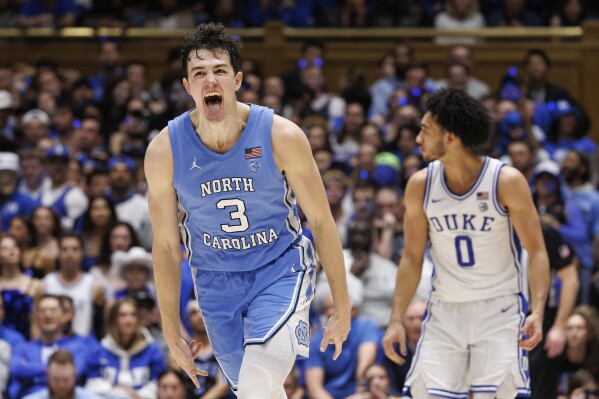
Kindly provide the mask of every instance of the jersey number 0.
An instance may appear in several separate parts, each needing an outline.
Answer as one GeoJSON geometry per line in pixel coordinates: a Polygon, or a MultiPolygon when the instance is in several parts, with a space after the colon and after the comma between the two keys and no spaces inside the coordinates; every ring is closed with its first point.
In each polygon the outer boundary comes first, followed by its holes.
{"type": "Polygon", "coordinates": [[[230,207],[234,207],[235,209],[230,211],[230,217],[232,221],[237,221],[237,224],[221,224],[220,226],[223,231],[229,233],[233,233],[246,231],[249,227],[249,222],[247,217],[245,214],[246,209],[244,201],[239,199],[222,199],[216,203],[217,209],[224,209],[230,207]]]}

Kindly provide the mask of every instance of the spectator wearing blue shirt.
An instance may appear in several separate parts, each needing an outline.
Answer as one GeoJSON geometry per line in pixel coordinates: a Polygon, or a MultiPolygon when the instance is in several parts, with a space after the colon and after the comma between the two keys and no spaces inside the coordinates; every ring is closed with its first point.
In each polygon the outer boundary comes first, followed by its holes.
{"type": "MultiPolygon", "coordinates": [[[[318,330],[312,337],[310,341],[310,356],[305,362],[305,375],[306,387],[310,396],[314,398],[341,399],[356,393],[358,382],[362,379],[367,368],[376,361],[377,350],[382,332],[372,320],[355,317],[363,299],[363,287],[361,281],[355,276],[348,274],[347,279],[352,311],[351,331],[344,343],[344,349],[337,359],[333,360],[334,348],[330,346],[322,353],[320,347],[323,336],[322,331],[318,330]]],[[[332,315],[334,306],[331,292],[323,277],[318,280],[314,303],[320,314],[328,319],[332,315]]]]}
{"type": "Polygon", "coordinates": [[[10,222],[14,216],[29,216],[37,204],[31,198],[24,194],[20,193],[17,189],[17,184],[19,169],[19,156],[11,152],[0,152],[0,231],[7,232],[10,226],[10,222]]]}
{"type": "Polygon", "coordinates": [[[24,399],[48,399],[61,398],[84,399],[101,399],[101,397],[85,390],[83,388],[76,386],[77,376],[73,354],[65,349],[59,349],[50,356],[46,373],[48,381],[48,387],[26,396],[24,399]]]}
{"type": "Polygon", "coordinates": [[[109,310],[107,328],[108,334],[101,340],[101,345],[96,351],[90,362],[90,372],[86,387],[90,391],[102,395],[119,393],[143,399],[155,399],[157,392],[157,382],[160,372],[167,368],[161,352],[148,330],[140,326],[137,303],[131,298],[123,298],[116,301],[109,310]]]}
{"type": "MultiPolygon", "coordinates": [[[[543,161],[536,166],[533,181],[533,199],[542,221],[558,231],[566,243],[573,247],[581,262],[582,267],[592,269],[592,247],[588,224],[579,208],[574,201],[564,196],[561,187],[559,166],[551,161],[543,161]],[[585,259],[590,259],[591,264],[589,266],[585,259]]],[[[581,292],[584,284],[588,284],[581,280],[581,292]]]]}
{"type": "Polygon", "coordinates": [[[6,341],[13,349],[17,346],[25,342],[23,335],[16,330],[10,327],[3,324],[5,314],[3,297],[0,294],[0,340],[6,341]]]}
{"type": "Polygon", "coordinates": [[[10,362],[10,371],[12,380],[9,390],[9,397],[15,399],[44,389],[48,383],[46,372],[49,357],[58,349],[63,348],[77,354],[75,358],[75,367],[77,371],[77,379],[80,380],[82,376],[87,374],[87,367],[90,351],[96,345],[89,345],[95,341],[75,335],[69,336],[63,335],[65,315],[59,298],[53,295],[44,294],[37,301],[34,312],[34,317],[40,332],[40,338],[16,347],[10,362]]]}
{"type": "Polygon", "coordinates": [[[61,28],[75,25],[76,9],[74,0],[25,0],[22,5],[17,20],[17,25],[24,28],[37,27],[50,27],[61,28]]]}
{"type": "Polygon", "coordinates": [[[574,151],[568,151],[561,165],[561,172],[565,183],[564,186],[565,196],[577,206],[581,212],[586,223],[586,229],[587,233],[592,240],[595,251],[589,250],[578,253],[581,264],[580,273],[581,287],[580,294],[583,302],[588,302],[589,298],[589,284],[593,272],[595,268],[595,259],[599,259],[599,192],[595,190],[590,181],[591,164],[588,158],[580,152],[574,151]]]}
{"type": "Polygon", "coordinates": [[[543,145],[553,160],[559,163],[563,161],[565,155],[568,150],[574,150],[582,153],[589,157],[592,165],[596,168],[597,162],[597,154],[599,147],[594,140],[586,136],[586,131],[582,125],[581,109],[566,100],[560,100],[554,103],[548,103],[547,106],[550,112],[552,120],[550,126],[547,139],[543,145]]]}

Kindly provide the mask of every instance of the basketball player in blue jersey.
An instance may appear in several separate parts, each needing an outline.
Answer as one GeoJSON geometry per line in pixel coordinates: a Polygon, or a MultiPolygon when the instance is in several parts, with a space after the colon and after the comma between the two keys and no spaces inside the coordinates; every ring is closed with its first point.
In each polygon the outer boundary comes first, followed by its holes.
{"type": "Polygon", "coordinates": [[[541,341],[543,315],[549,280],[548,259],[538,218],[526,179],[515,169],[489,157],[479,156],[476,150],[489,140],[489,120],[484,107],[461,90],[440,90],[431,96],[416,140],[426,161],[430,162],[427,168],[415,173],[409,181],[405,193],[406,212],[404,222],[405,249],[399,264],[392,314],[383,340],[386,356],[401,365],[406,352],[406,338],[402,320],[420,279],[425,249],[428,240],[434,265],[433,286],[423,322],[421,335],[404,388],[404,395],[418,399],[439,397],[457,399],[514,398],[517,394],[530,396],[526,354],[541,341]],[[529,278],[532,308],[527,318],[522,268],[519,262],[520,241],[529,254],[529,278]],[[400,355],[394,348],[394,343],[399,343],[400,355]]]}
{"type": "Polygon", "coordinates": [[[312,228],[319,255],[334,296],[335,312],[326,325],[320,351],[330,344],[335,344],[334,359],[339,356],[350,328],[350,307],[340,241],[328,204],[321,179],[304,133],[294,124],[274,114],[271,109],[237,102],[235,94],[242,82],[238,44],[227,36],[222,25],[203,24],[192,34],[186,35],[182,52],[183,84],[197,106],[174,119],[149,145],[145,160],[145,171],[149,186],[149,201],[153,233],[153,258],[157,293],[165,338],[177,362],[198,386],[197,374],[205,375],[205,371],[197,369],[193,360],[202,346],[201,342],[185,343],[180,337],[179,303],[180,285],[179,211],[182,217],[181,228],[194,278],[196,294],[215,356],[228,383],[240,399],[285,399],[283,384],[293,365],[296,355],[307,356],[310,342],[308,311],[314,294],[315,274],[315,255],[310,241],[302,236],[295,200],[295,194],[312,228]]]}

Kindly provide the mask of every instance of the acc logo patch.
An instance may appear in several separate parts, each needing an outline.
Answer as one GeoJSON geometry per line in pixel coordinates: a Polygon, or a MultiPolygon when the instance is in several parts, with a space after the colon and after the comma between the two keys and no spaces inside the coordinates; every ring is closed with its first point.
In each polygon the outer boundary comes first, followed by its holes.
{"type": "Polygon", "coordinates": [[[488,209],[488,204],[485,202],[480,202],[478,205],[479,209],[483,212],[487,211],[488,209]]]}
{"type": "Polygon", "coordinates": [[[302,320],[300,320],[296,328],[295,333],[297,340],[300,345],[309,346],[310,337],[310,333],[308,324],[302,320]]]}
{"type": "Polygon", "coordinates": [[[254,173],[256,173],[260,171],[261,167],[259,162],[257,161],[253,161],[248,164],[248,166],[249,170],[254,173]]]}

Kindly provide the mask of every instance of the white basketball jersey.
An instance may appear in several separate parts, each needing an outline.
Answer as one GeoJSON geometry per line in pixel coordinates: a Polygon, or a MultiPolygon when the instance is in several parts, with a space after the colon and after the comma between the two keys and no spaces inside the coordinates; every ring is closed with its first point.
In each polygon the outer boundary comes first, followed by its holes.
{"type": "Polygon", "coordinates": [[[431,162],[428,167],[423,205],[429,224],[430,251],[434,265],[432,298],[450,302],[461,302],[481,300],[523,292],[521,273],[522,268],[519,262],[520,245],[515,234],[508,212],[500,206],[497,196],[498,175],[504,163],[485,156],[479,177],[469,191],[462,195],[456,195],[450,191],[445,181],[443,164],[439,161],[431,162]]]}
{"type": "Polygon", "coordinates": [[[73,331],[77,334],[83,336],[89,336],[92,330],[93,316],[93,303],[92,299],[93,293],[94,279],[92,275],[84,273],[78,281],[71,285],[65,285],[59,278],[57,272],[53,272],[44,277],[45,292],[49,294],[58,295],[65,295],[73,298],[74,312],[74,317],[72,323],[73,331]]]}

